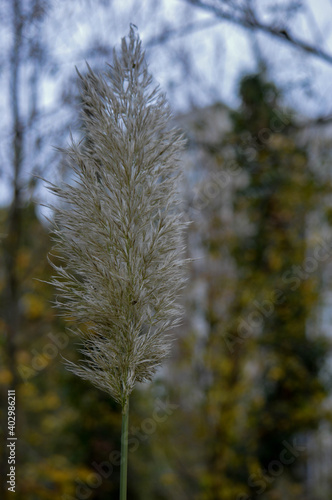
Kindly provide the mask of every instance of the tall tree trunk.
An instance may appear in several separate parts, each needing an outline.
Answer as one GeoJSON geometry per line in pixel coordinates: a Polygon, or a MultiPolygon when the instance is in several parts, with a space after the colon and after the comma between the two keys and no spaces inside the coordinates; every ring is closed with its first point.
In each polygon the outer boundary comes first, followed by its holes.
{"type": "MultiPolygon", "coordinates": [[[[18,438],[16,450],[16,477],[19,477],[18,455],[19,451],[19,435],[18,422],[19,406],[17,400],[20,381],[17,366],[16,354],[17,350],[17,339],[19,331],[20,321],[19,298],[20,294],[19,281],[17,274],[17,259],[20,245],[21,223],[21,188],[20,181],[23,157],[23,136],[24,132],[20,115],[20,102],[19,98],[20,78],[20,64],[22,44],[22,35],[23,21],[21,13],[21,0],[12,0],[12,26],[13,40],[10,65],[10,106],[12,126],[12,200],[8,215],[6,234],[3,247],[4,257],[4,274],[5,282],[3,306],[3,312],[5,324],[5,351],[7,368],[12,376],[8,388],[16,390],[16,425],[15,434],[18,438]]],[[[2,427],[3,431],[3,443],[6,443],[8,426],[7,417],[7,393],[4,387],[3,400],[3,411],[4,419],[2,427]]],[[[8,471],[8,450],[7,446],[2,446],[1,469],[1,477],[6,478],[8,471]]],[[[0,498],[7,498],[8,492],[6,480],[2,482],[0,498]]]]}

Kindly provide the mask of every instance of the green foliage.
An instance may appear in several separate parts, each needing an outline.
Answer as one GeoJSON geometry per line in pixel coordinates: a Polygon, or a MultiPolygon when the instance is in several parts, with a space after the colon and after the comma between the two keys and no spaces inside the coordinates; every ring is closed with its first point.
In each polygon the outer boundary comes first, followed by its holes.
{"type": "MultiPolygon", "coordinates": [[[[284,447],[284,441],[292,442],[296,437],[316,428],[323,417],[322,404],[327,393],[320,378],[320,370],[327,355],[327,343],[319,331],[308,332],[309,320],[314,322],[321,288],[320,262],[306,265],[310,217],[314,211],[323,210],[322,201],[330,189],[309,165],[305,149],[299,145],[291,132],[291,115],[278,107],[278,92],[272,84],[265,82],[261,74],[243,78],[240,87],[242,107],[233,117],[233,131],[226,141],[234,144],[236,161],[241,170],[244,182],[234,192],[234,218],[246,231],[235,229],[229,244],[236,268],[236,286],[227,324],[214,323],[213,316],[208,315],[211,328],[208,350],[214,375],[207,399],[208,406],[218,415],[207,473],[207,492],[201,498],[233,498],[238,485],[253,498],[259,495],[259,487],[248,479],[254,470],[267,469],[270,463],[278,458],[284,447]],[[221,341],[222,336],[226,342],[227,350],[221,341]]],[[[283,478],[290,476],[289,481],[304,487],[305,475],[295,475],[305,457],[304,453],[287,470],[283,478]]],[[[275,492],[273,498],[283,498],[278,489],[279,481],[275,480],[264,488],[275,492]]],[[[215,283],[216,293],[211,299],[216,301],[221,283],[215,283]]]]}

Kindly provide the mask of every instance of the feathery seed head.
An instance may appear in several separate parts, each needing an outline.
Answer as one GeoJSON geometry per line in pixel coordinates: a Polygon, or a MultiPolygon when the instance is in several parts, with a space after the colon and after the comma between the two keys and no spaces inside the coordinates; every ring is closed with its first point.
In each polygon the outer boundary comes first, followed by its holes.
{"type": "Polygon", "coordinates": [[[104,75],[96,75],[89,67],[86,76],[80,75],[84,139],[78,144],[73,142],[63,152],[75,175],[75,185],[65,184],[59,187],[49,183],[49,189],[64,202],[59,206],[53,206],[55,246],[62,256],[63,266],[52,265],[58,272],[52,281],[62,296],[61,308],[84,329],[78,326],[76,333],[82,338],[84,358],[80,364],[67,363],[70,370],[111,394],[124,408],[136,381],[150,380],[157,367],[169,352],[171,340],[167,331],[179,323],[182,310],[176,301],[185,281],[183,253],[184,249],[183,232],[186,226],[179,209],[179,198],[177,187],[180,175],[178,161],[184,143],[177,130],[169,128],[170,113],[165,97],[158,88],[153,86],[139,38],[131,25],[128,39],[123,38],[120,53],[114,52],[114,60],[104,75]]]}

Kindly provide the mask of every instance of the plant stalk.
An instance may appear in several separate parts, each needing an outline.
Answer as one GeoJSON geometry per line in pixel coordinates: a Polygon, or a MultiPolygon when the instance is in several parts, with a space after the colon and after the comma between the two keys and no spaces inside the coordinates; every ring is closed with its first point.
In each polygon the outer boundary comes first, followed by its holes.
{"type": "Polygon", "coordinates": [[[128,451],[128,432],[129,410],[129,399],[122,413],[122,419],[121,442],[121,457],[120,480],[120,500],[126,500],[127,496],[127,473],[128,451]]]}

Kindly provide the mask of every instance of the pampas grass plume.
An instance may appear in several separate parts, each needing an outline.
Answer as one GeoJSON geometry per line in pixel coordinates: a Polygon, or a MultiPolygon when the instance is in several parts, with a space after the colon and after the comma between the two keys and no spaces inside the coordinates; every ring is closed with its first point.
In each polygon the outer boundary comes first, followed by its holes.
{"type": "Polygon", "coordinates": [[[69,370],[108,393],[125,408],[135,383],[150,380],[158,367],[169,352],[172,340],[169,330],[180,323],[181,311],[177,298],[185,283],[184,234],[186,223],[181,212],[178,188],[181,173],[179,162],[184,142],[178,131],[170,126],[171,115],[165,97],[153,83],[137,31],[131,26],[129,36],[122,39],[121,51],[114,51],[113,62],[103,75],[95,74],[89,66],[85,75],[79,74],[82,104],[83,138],[78,144],[73,141],[62,153],[73,173],[73,182],[56,185],[48,183],[49,189],[60,198],[60,203],[53,204],[55,249],[61,260],[60,265],[50,261],[57,274],[51,279],[59,293],[58,304],[71,321],[75,322],[75,333],[81,338],[83,359],[77,364],[67,361],[69,370]]]}

